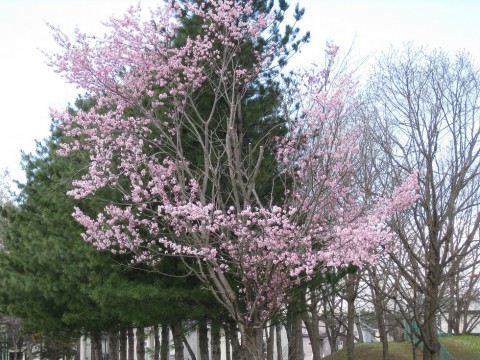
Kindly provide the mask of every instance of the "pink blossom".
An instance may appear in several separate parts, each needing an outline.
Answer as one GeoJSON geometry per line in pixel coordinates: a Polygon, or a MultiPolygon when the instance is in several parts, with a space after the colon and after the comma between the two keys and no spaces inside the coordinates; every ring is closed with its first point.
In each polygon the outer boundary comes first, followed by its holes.
{"type": "MultiPolygon", "coordinates": [[[[354,181],[355,157],[358,152],[358,130],[347,121],[355,103],[355,83],[348,74],[329,78],[339,48],[331,43],[327,43],[325,68],[315,66],[299,75],[297,97],[302,100],[301,116],[290,116],[288,135],[277,139],[276,154],[279,167],[294,183],[281,198],[266,207],[244,194],[246,201],[223,202],[211,191],[226,192],[212,169],[232,167],[230,162],[221,163],[227,154],[227,139],[215,139],[225,147],[213,154],[213,144],[201,141],[216,131],[206,119],[199,128],[191,118],[195,111],[195,91],[206,85],[225,102],[235,99],[237,89],[243,89],[258,78],[271,61],[273,49],[268,47],[263,53],[254,52],[256,63],[246,69],[238,59],[243,47],[256,42],[272,20],[269,15],[261,14],[254,20],[252,3],[229,0],[208,0],[209,6],[187,3],[187,10],[201,19],[202,34],[187,38],[181,47],[173,47],[181,13],[173,1],[152,12],[151,21],[141,22],[141,8],[131,8],[123,18],[112,18],[105,24],[111,31],[103,37],[95,37],[76,32],[74,42],[53,26],[54,36],[64,51],[50,57],[50,64],[68,80],[93,95],[97,103],[90,111],[54,112],[67,139],[60,147],[59,155],[80,151],[87,153],[90,161],[85,173],[75,180],[70,195],[78,199],[93,195],[102,188],[112,188],[119,197],[118,203],[107,205],[95,218],[76,208],[73,216],[85,228],[83,238],[100,249],[132,254],[133,260],[155,264],[164,256],[194,257],[218,274],[229,272],[240,286],[237,301],[245,304],[244,322],[259,316],[264,320],[283,307],[286,290],[329,266],[361,265],[374,261],[376,248],[388,246],[391,236],[385,225],[389,217],[412,204],[416,197],[416,177],[412,176],[389,197],[378,199],[367,206],[367,195],[360,192],[354,181]],[[182,155],[181,131],[191,131],[206,159],[204,164],[190,164],[182,155]]],[[[242,175],[231,182],[247,193],[249,175],[242,175]]],[[[225,116],[229,122],[237,110],[234,106],[232,113],[225,116]]],[[[226,138],[235,132],[229,128],[226,138]]]]}

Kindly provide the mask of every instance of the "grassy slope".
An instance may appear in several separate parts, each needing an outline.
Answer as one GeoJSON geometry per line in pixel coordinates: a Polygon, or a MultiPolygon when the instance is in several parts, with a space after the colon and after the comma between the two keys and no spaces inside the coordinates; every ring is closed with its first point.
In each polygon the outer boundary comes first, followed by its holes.
{"type": "MultiPolygon", "coordinates": [[[[470,336],[454,336],[441,338],[441,342],[452,356],[457,360],[469,360],[480,359],[480,336],[470,336]]],[[[379,343],[366,343],[364,344],[357,344],[355,347],[355,354],[356,360],[382,360],[382,345],[379,343]]],[[[411,346],[409,343],[398,342],[394,343],[389,343],[390,360],[412,360],[412,355],[411,346]]],[[[347,354],[346,349],[344,349],[323,359],[329,360],[343,360],[347,359],[347,354]]],[[[417,352],[418,360],[422,360],[421,350],[417,352]]]]}

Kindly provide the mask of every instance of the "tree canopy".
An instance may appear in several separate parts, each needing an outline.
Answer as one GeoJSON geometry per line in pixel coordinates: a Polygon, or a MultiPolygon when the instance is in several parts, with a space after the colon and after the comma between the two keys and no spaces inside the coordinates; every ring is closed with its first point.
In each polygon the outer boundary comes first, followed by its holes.
{"type": "Polygon", "coordinates": [[[76,206],[74,216],[85,228],[83,238],[99,248],[122,254],[134,253],[137,261],[154,265],[168,256],[194,260],[192,269],[241,328],[243,351],[253,358],[259,358],[258,329],[283,307],[286,289],[311,276],[323,266],[359,265],[371,261],[374,247],[390,242],[390,234],[382,225],[393,212],[410,205],[415,198],[415,177],[411,176],[388,197],[372,200],[351,182],[357,135],[347,121],[355,93],[354,83],[347,74],[330,78],[338,48],[329,43],[326,50],[327,68],[315,68],[301,76],[295,92],[301,100],[296,108],[284,107],[282,113],[286,134],[275,132],[276,127],[257,127],[264,118],[250,124],[243,110],[245,101],[259,96],[248,91],[267,79],[277,59],[288,52],[284,38],[273,35],[274,41],[265,43],[263,34],[275,27],[279,16],[251,1],[210,0],[206,2],[169,3],[151,13],[154,20],[142,21],[141,9],[131,8],[123,18],[112,19],[106,24],[110,31],[102,38],[78,33],[73,44],[59,29],[53,29],[61,51],[51,57],[51,65],[68,80],[94,95],[96,103],[90,111],[54,113],[66,137],[59,152],[63,156],[81,151],[89,154],[88,169],[73,181],[74,188],[67,193],[77,199],[85,199],[106,189],[114,189],[119,198],[95,212],[76,206]],[[199,23],[195,31],[178,36],[182,20],[192,17],[199,23]],[[260,180],[267,153],[272,154],[273,175],[260,180]],[[285,184],[283,194],[273,196],[273,190],[279,182],[285,184]],[[191,158],[193,144],[198,152],[191,158]]]}

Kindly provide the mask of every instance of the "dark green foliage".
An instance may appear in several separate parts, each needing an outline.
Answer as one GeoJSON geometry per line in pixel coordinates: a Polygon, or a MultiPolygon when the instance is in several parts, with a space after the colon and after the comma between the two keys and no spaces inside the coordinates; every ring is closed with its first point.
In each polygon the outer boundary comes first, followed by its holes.
{"type": "MultiPolygon", "coordinates": [[[[287,63],[289,58],[305,43],[309,41],[309,32],[300,37],[300,31],[296,24],[302,18],[304,11],[297,3],[294,16],[295,23],[286,25],[282,28],[285,18],[285,13],[289,8],[288,2],[284,0],[254,0],[253,5],[254,12],[250,17],[257,18],[263,13],[270,13],[274,15],[273,23],[265,30],[263,36],[255,43],[245,43],[240,45],[242,49],[237,57],[238,65],[249,70],[256,62],[255,51],[262,53],[267,48],[272,48],[274,56],[273,65],[263,71],[260,77],[246,88],[238,88],[237,93],[244,93],[238,109],[232,110],[224,99],[218,99],[214,97],[215,89],[208,83],[196,91],[195,101],[196,113],[204,118],[208,117],[212,109],[216,109],[210,129],[215,129],[217,139],[224,139],[226,131],[226,122],[229,112],[237,112],[237,134],[242,151],[243,157],[253,169],[260,152],[259,144],[264,144],[262,165],[257,178],[255,189],[261,201],[265,203],[274,202],[284,194],[284,182],[272,180],[278,176],[278,168],[274,155],[276,137],[284,135],[287,130],[285,124],[286,120],[281,110],[282,96],[279,80],[280,71],[287,63]]],[[[183,155],[193,164],[204,167],[203,153],[198,151],[200,147],[190,131],[185,131],[182,135],[183,148],[187,150],[183,155]]],[[[188,36],[197,36],[201,31],[199,18],[190,14],[185,9],[182,25],[176,40],[179,45],[183,44],[188,36]]],[[[231,193],[227,190],[232,188],[227,176],[222,177],[223,192],[220,199],[209,199],[215,203],[229,206],[231,193]]],[[[203,2],[199,0],[178,0],[182,4],[194,2],[199,5],[203,2]]],[[[226,160],[210,159],[213,164],[219,163],[225,164],[226,160]]],[[[189,114],[190,118],[195,118],[195,114],[189,114]]],[[[221,142],[219,146],[226,146],[221,142]]],[[[221,47],[220,43],[215,46],[221,47]]]]}
{"type": "MultiPolygon", "coordinates": [[[[60,333],[64,331],[77,331],[91,327],[103,328],[107,325],[96,305],[85,293],[92,285],[90,275],[112,265],[107,257],[94,249],[80,238],[80,226],[70,217],[75,201],[64,194],[70,187],[70,179],[81,171],[80,167],[84,162],[80,154],[68,159],[58,157],[55,153],[58,134],[53,134],[51,139],[43,144],[37,143],[37,155],[24,155],[23,164],[27,179],[26,183],[20,186],[21,192],[17,200],[18,206],[7,209],[5,213],[10,223],[5,241],[5,252],[1,254],[1,305],[4,311],[22,318],[25,331],[32,332],[60,333]],[[85,318],[71,317],[71,313],[77,313],[79,308],[84,310],[85,318]]],[[[84,202],[81,206],[92,207],[93,202],[84,202]]]]}
{"type": "MultiPolygon", "coordinates": [[[[36,154],[24,155],[23,164],[27,180],[25,184],[20,185],[21,192],[17,199],[17,206],[2,207],[2,216],[9,221],[5,242],[5,252],[0,253],[0,311],[20,317],[23,321],[24,331],[30,333],[52,334],[56,337],[76,337],[79,333],[105,331],[132,324],[145,326],[181,319],[203,317],[206,311],[216,314],[210,294],[200,288],[198,280],[186,274],[178,260],[164,259],[157,270],[172,274],[177,273],[179,277],[165,277],[140,266],[133,268],[125,265],[129,260],[128,255],[116,256],[104,251],[99,251],[82,239],[80,235],[83,229],[71,216],[74,206],[80,206],[87,211],[97,212],[103,204],[102,198],[109,201],[116,195],[105,191],[96,198],[78,202],[65,194],[70,188],[71,179],[84,171],[86,160],[78,153],[67,158],[59,156],[55,153],[62,134],[55,130],[46,142],[38,144],[36,154]]],[[[78,99],[77,106],[89,106],[89,101],[78,99]]]]}

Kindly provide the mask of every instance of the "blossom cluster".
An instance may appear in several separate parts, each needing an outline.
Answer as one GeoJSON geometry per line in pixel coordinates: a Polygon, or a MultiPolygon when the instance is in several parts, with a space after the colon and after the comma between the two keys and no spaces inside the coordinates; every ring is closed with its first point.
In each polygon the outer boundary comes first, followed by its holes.
{"type": "MultiPolygon", "coordinates": [[[[178,43],[176,36],[182,14],[176,2],[171,1],[151,14],[152,20],[142,23],[140,7],[132,8],[121,18],[113,18],[105,24],[113,31],[102,38],[77,33],[73,44],[66,35],[55,29],[56,39],[64,51],[50,58],[51,65],[69,81],[86,90],[96,100],[92,110],[54,112],[67,139],[61,146],[59,153],[66,156],[72,152],[83,151],[89,155],[89,167],[82,176],[74,181],[70,195],[78,199],[93,195],[100,189],[110,188],[115,191],[117,202],[109,204],[96,217],[77,208],[73,215],[85,228],[84,239],[99,248],[122,253],[132,253],[135,261],[156,261],[163,256],[195,257],[218,273],[229,272],[239,284],[238,295],[246,304],[246,319],[256,316],[267,317],[282,305],[287,289],[328,266],[359,265],[375,260],[374,250],[389,243],[390,235],[384,223],[394,212],[405,208],[415,200],[416,181],[413,175],[389,197],[383,197],[367,207],[353,181],[357,148],[357,133],[347,120],[354,103],[355,84],[348,75],[330,77],[338,49],[333,43],[326,46],[327,64],[325,68],[315,67],[301,75],[303,86],[296,90],[302,100],[302,115],[291,118],[288,135],[278,140],[276,151],[279,168],[293,181],[283,199],[276,199],[269,207],[253,201],[231,206],[219,203],[218,198],[209,195],[205,179],[213,176],[212,164],[207,162],[205,173],[198,172],[198,164],[190,164],[183,155],[181,131],[191,131],[197,138],[210,137],[213,131],[205,120],[204,127],[196,127],[191,118],[197,109],[193,106],[196,90],[207,84],[226,101],[237,96],[237,89],[255,80],[269,63],[272,49],[252,50],[257,62],[246,68],[238,59],[243,46],[255,44],[273,19],[265,13],[252,18],[253,6],[251,1],[209,0],[198,4],[187,4],[187,11],[199,17],[203,31],[178,43]]],[[[199,146],[205,158],[213,157],[211,147],[199,146]]],[[[222,151],[214,156],[218,159],[230,156],[222,151]]],[[[233,126],[225,132],[227,137],[235,133],[233,126]]],[[[236,108],[224,116],[233,119],[236,108]]],[[[227,144],[233,139],[219,139],[227,144]]],[[[227,162],[222,167],[234,166],[227,162]]]]}

